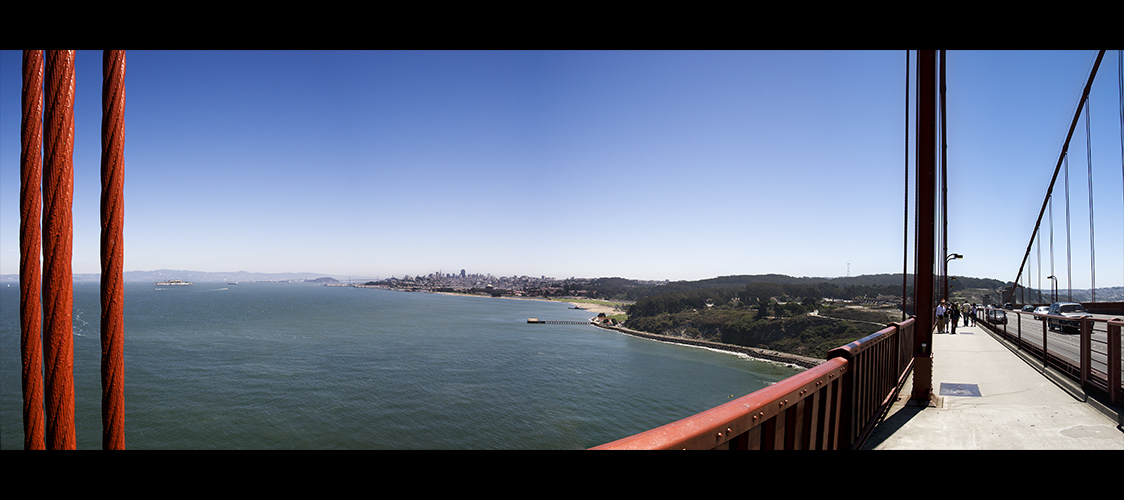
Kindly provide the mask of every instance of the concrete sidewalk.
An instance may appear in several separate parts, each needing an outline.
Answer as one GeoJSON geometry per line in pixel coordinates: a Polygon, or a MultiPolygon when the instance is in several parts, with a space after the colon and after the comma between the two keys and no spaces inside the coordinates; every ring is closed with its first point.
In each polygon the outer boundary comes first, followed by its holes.
{"type": "Polygon", "coordinates": [[[1114,418],[1068,392],[1044,374],[1041,366],[1028,363],[982,327],[957,327],[957,334],[933,334],[933,403],[925,407],[907,401],[912,391],[912,375],[885,419],[874,431],[863,449],[886,450],[1124,450],[1124,430],[1114,418]]]}

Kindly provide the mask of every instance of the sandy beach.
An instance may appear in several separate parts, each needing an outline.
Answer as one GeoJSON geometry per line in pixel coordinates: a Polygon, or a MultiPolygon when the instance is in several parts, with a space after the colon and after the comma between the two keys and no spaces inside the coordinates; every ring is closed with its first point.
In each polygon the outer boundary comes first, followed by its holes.
{"type": "Polygon", "coordinates": [[[614,306],[605,304],[575,301],[564,299],[554,299],[523,297],[500,297],[504,298],[522,300],[531,300],[566,303],[573,307],[579,308],[593,313],[591,317],[596,316],[601,313],[610,316],[625,313],[623,309],[626,304],[620,303],[622,309],[618,309],[614,306]]]}
{"type": "Polygon", "coordinates": [[[572,307],[577,307],[592,312],[594,317],[598,314],[603,313],[608,316],[625,313],[623,309],[627,304],[623,303],[618,303],[622,309],[617,309],[615,306],[597,303],[582,302],[574,299],[553,299],[537,297],[518,297],[510,296],[492,297],[483,295],[448,292],[431,292],[446,295],[468,297],[491,298],[496,298],[512,300],[527,300],[551,302],[568,304],[572,307]]]}
{"type": "MultiPolygon", "coordinates": [[[[606,316],[610,316],[624,313],[624,311],[616,308],[617,307],[597,303],[575,302],[568,302],[573,307],[578,307],[582,309],[590,311],[596,315],[603,312],[606,316]]],[[[566,302],[563,300],[551,300],[555,302],[566,302]]]]}

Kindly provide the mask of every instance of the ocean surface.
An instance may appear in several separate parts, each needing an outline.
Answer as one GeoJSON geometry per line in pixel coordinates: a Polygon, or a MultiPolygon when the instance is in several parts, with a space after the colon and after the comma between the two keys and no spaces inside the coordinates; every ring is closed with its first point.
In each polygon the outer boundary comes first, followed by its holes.
{"type": "MultiPolygon", "coordinates": [[[[127,449],[250,449],[503,450],[584,449],[666,424],[749,393],[797,373],[799,369],[737,355],[640,339],[586,325],[527,324],[529,316],[549,320],[585,320],[593,314],[562,303],[404,292],[298,283],[197,283],[191,286],[162,287],[147,283],[127,283],[125,289],[125,421],[127,449]]],[[[100,313],[98,283],[76,283],[74,292],[75,410],[78,449],[101,449],[100,394],[100,313]]],[[[18,284],[0,286],[0,449],[23,448],[18,284]]]]}

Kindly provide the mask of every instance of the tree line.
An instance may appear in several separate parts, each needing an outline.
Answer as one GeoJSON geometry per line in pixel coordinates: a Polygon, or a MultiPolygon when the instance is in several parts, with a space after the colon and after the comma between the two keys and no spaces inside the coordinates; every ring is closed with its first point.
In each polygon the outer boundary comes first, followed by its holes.
{"type": "MultiPolygon", "coordinates": [[[[676,281],[659,283],[643,282],[621,278],[601,278],[567,281],[563,286],[567,294],[575,290],[584,290],[591,297],[612,300],[636,301],[635,314],[647,315],[704,307],[709,299],[713,303],[727,303],[735,298],[743,304],[751,304],[763,297],[778,297],[780,302],[832,299],[850,300],[883,296],[902,297],[902,273],[833,278],[793,277],[779,274],[726,276],[694,281],[676,281]]],[[[950,291],[972,288],[998,289],[1007,284],[998,280],[983,278],[958,277],[949,281],[950,291]]],[[[907,275],[906,296],[912,296],[912,275],[907,275]]]]}
{"type": "MultiPolygon", "coordinates": [[[[801,314],[813,309],[824,299],[852,300],[865,297],[872,298],[881,296],[900,297],[902,292],[901,285],[850,285],[841,287],[828,281],[814,284],[782,283],[750,283],[743,286],[684,289],[664,291],[639,298],[628,310],[630,317],[653,316],[663,313],[675,313],[686,310],[723,305],[734,307],[757,307],[759,316],[766,316],[769,308],[778,310],[775,316],[787,316],[801,314]]],[[[910,286],[905,292],[913,293],[910,286]]]]}
{"type": "MultiPolygon", "coordinates": [[[[633,288],[629,291],[638,297],[628,310],[625,327],[646,332],[769,349],[821,358],[828,350],[871,333],[870,323],[883,324],[897,320],[887,317],[887,310],[853,308],[824,302],[828,299],[849,300],[880,297],[898,299],[902,296],[902,274],[844,278],[794,278],[781,275],[729,276],[697,281],[678,281],[633,288]],[[818,308],[821,314],[814,316],[806,314],[818,308]]],[[[1003,286],[1000,281],[963,278],[950,282],[950,286],[985,288],[1003,286]]],[[[906,286],[907,297],[912,295],[912,286],[906,286]]]]}

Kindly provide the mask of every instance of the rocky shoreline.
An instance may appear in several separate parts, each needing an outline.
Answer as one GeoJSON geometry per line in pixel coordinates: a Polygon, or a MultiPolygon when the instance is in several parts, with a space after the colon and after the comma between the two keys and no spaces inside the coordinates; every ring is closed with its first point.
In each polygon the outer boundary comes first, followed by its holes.
{"type": "Polygon", "coordinates": [[[701,347],[742,354],[758,359],[809,368],[817,366],[826,360],[744,346],[720,343],[648,333],[617,326],[593,322],[594,326],[641,338],[663,342],[701,347]]]}
{"type": "MultiPolygon", "coordinates": [[[[597,327],[640,338],[663,342],[707,348],[722,351],[742,354],[757,359],[805,368],[811,368],[823,363],[823,359],[814,358],[781,352],[743,346],[713,342],[649,333],[595,321],[592,317],[590,323],[597,327]]],[[[604,313],[608,316],[619,313],[615,307],[601,304],[553,299],[522,297],[500,297],[509,299],[530,300],[569,303],[572,307],[576,307],[595,313],[604,313]]],[[[447,294],[451,295],[472,296],[464,294],[447,294]]]]}

